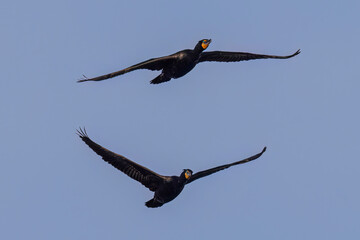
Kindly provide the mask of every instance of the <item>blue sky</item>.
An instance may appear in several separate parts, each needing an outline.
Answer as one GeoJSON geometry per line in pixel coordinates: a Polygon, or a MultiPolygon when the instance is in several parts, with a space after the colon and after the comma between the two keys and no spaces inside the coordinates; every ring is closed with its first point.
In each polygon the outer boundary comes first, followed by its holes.
{"type": "Polygon", "coordinates": [[[0,126],[1,135],[0,188],[0,239],[182,239],[186,238],[217,239],[354,239],[360,235],[358,226],[360,211],[358,147],[360,143],[358,47],[360,40],[358,1],[213,1],[97,1],[51,1],[5,1],[0,12],[1,37],[0,126]],[[223,171],[188,185],[178,198],[158,209],[148,209],[143,204],[153,196],[151,192],[104,162],[77,137],[75,129],[83,125],[94,141],[163,175],[178,175],[185,167],[197,171],[238,160],[256,153],[266,146],[268,150],[259,160],[223,171]],[[124,68],[150,58],[167,55],[186,48],[192,48],[202,37],[214,40],[207,50],[242,51],[267,54],[288,55],[300,48],[303,53],[289,60],[259,60],[236,63],[202,63],[184,77],[159,85],[149,85],[158,72],[139,70],[104,82],[75,83],[83,74],[93,77],[124,68]]]}

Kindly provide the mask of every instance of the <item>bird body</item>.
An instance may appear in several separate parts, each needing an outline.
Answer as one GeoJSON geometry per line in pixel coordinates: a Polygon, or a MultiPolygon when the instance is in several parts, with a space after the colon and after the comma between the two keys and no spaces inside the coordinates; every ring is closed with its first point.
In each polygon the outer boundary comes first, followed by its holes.
{"type": "Polygon", "coordinates": [[[170,179],[164,181],[161,187],[156,190],[154,194],[154,198],[148,201],[145,205],[149,207],[154,206],[158,207],[163,205],[163,204],[171,201],[177,197],[182,191],[183,190],[186,183],[186,178],[182,177],[174,176],[172,176],[168,178],[170,179]]]}
{"type": "Polygon", "coordinates": [[[107,162],[130,177],[137,181],[138,181],[150,190],[154,192],[154,197],[145,203],[146,206],[152,208],[159,207],[166,203],[171,201],[179,195],[186,185],[200,178],[207,176],[235,165],[242,164],[257,159],[266,151],[266,146],[260,153],[239,161],[198,172],[194,174],[192,170],[188,169],[184,169],[180,175],[181,176],[163,176],[154,172],[149,169],[134,162],[121,155],[115,153],[107,149],[92,141],[88,136],[85,129],[79,129],[77,133],[82,140],[95,152],[103,158],[103,160],[107,162]]]}
{"type": "Polygon", "coordinates": [[[197,43],[194,49],[186,49],[170,55],[162,57],[150,59],[119,71],[93,78],[88,78],[85,76],[77,82],[94,81],[99,81],[115,77],[139,69],[158,70],[162,70],[161,74],[151,81],[152,84],[157,84],[169,81],[173,78],[179,78],[185,75],[193,69],[198,63],[207,61],[228,62],[235,62],[256,59],[265,59],[269,58],[278,59],[285,59],[290,58],[299,54],[300,50],[291,55],[285,56],[267,55],[242,52],[226,52],[222,51],[202,52],[208,47],[211,42],[211,39],[203,39],[197,43]]]}
{"type": "Polygon", "coordinates": [[[174,78],[176,79],[185,75],[189,72],[195,67],[197,63],[199,58],[199,54],[195,54],[194,50],[187,49],[187,50],[180,51],[174,54],[175,58],[174,63],[167,67],[167,66],[164,67],[163,72],[168,74],[174,78]]]}

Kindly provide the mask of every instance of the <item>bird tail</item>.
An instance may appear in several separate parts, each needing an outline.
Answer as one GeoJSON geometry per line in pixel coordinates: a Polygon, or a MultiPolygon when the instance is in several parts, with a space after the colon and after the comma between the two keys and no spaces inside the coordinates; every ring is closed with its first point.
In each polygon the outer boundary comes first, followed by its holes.
{"type": "Polygon", "coordinates": [[[171,80],[171,78],[167,76],[163,73],[161,73],[161,74],[151,81],[149,82],[152,84],[157,84],[169,81],[171,80]]]}
{"type": "Polygon", "coordinates": [[[145,203],[145,205],[149,208],[155,208],[159,207],[163,205],[164,204],[157,201],[153,198],[153,199],[150,200],[145,203]]]}

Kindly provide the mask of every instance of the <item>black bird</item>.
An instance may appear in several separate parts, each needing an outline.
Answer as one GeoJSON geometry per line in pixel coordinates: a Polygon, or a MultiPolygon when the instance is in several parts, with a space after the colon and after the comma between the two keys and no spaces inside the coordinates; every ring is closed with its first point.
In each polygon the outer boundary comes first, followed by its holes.
{"type": "Polygon", "coordinates": [[[93,78],[88,78],[83,74],[84,78],[77,82],[94,81],[99,81],[115,77],[139,69],[158,70],[162,70],[161,74],[151,81],[152,84],[157,84],[171,80],[173,78],[178,78],[183,76],[192,70],[195,66],[197,64],[201,62],[211,61],[222,62],[235,62],[256,59],[265,59],[269,58],[280,59],[286,59],[297,55],[301,52],[299,48],[294,54],[286,56],[281,56],[257,54],[242,52],[227,52],[221,51],[203,52],[209,45],[212,39],[204,39],[199,41],[193,50],[189,49],[183,50],[168,56],[150,59],[119,71],[93,78]]]}
{"type": "Polygon", "coordinates": [[[82,140],[95,152],[103,158],[107,162],[130,177],[136,180],[155,193],[153,198],[145,203],[146,207],[153,208],[159,207],[166,203],[171,201],[177,197],[181,192],[186,184],[190,183],[198,179],[238,164],[242,164],[259,158],[266,150],[266,147],[259,153],[243,160],[202,171],[193,174],[192,170],[188,169],[184,169],[180,176],[162,176],[132,161],[121,155],[115,153],[99,145],[91,140],[88,136],[85,129],[81,129],[76,132],[82,140]]]}

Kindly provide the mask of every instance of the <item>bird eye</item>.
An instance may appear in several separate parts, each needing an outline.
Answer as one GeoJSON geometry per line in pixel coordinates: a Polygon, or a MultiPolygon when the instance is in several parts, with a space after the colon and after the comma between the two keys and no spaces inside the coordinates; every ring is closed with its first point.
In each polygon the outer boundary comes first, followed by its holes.
{"type": "Polygon", "coordinates": [[[191,173],[188,169],[185,173],[185,178],[188,179],[191,177],[191,173]]]}

